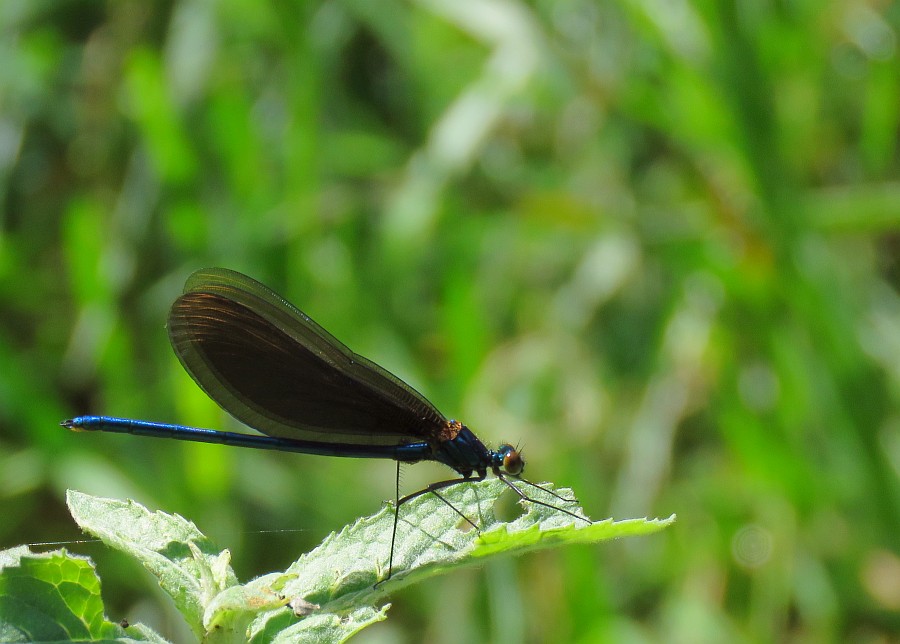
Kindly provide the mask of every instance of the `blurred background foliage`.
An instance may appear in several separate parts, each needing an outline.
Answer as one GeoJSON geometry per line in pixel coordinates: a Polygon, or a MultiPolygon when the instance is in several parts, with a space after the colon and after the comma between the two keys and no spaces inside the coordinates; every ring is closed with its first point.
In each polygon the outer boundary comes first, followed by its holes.
{"type": "MultiPolygon", "coordinates": [[[[133,499],[190,518],[231,552],[243,579],[282,568],[329,533],[393,496],[393,464],[275,454],[118,436],[78,435],[59,429],[60,419],[83,413],[103,413],[229,429],[239,428],[199,391],[173,357],[163,328],[168,307],[191,270],[216,265],[242,270],[276,289],[356,350],[400,375],[488,440],[523,443],[531,478],[572,486],[593,518],[679,515],[664,535],[601,547],[576,547],[453,574],[394,595],[389,620],[360,635],[360,641],[503,642],[895,641],[900,628],[900,359],[899,6],[889,1],[816,2],[514,0],[142,1],[7,0],[0,5],[0,494],[2,546],[79,538],[62,502],[64,488],[133,499]]],[[[148,575],[95,543],[69,546],[98,560],[111,619],[145,620],[178,642],[187,634],[148,575]]],[[[423,465],[403,471],[407,491],[446,473],[423,465]]]]}

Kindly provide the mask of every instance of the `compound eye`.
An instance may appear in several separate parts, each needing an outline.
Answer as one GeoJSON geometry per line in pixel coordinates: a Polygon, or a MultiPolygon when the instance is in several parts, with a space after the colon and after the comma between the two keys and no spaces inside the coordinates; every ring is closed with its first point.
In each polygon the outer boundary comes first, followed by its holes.
{"type": "Polygon", "coordinates": [[[503,458],[503,468],[509,475],[518,476],[523,471],[525,463],[523,458],[519,452],[510,446],[504,446],[508,449],[504,449],[503,458]]]}

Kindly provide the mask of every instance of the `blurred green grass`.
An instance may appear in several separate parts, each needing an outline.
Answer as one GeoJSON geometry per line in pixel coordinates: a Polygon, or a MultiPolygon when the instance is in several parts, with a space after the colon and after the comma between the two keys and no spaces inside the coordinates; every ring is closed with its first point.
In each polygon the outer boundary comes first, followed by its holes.
{"type": "MultiPolygon", "coordinates": [[[[0,533],[4,546],[79,537],[62,503],[64,488],[125,497],[189,517],[233,553],[243,579],[283,567],[326,535],[392,495],[394,466],[63,432],[61,418],[93,412],[235,429],[180,369],[163,329],[167,308],[191,270],[215,264],[241,270],[274,287],[353,348],[400,375],[489,441],[523,443],[531,478],[572,486],[592,517],[680,516],[674,530],[639,542],[542,554],[448,577],[397,595],[388,620],[362,637],[395,641],[887,641],[900,630],[900,417],[897,412],[900,355],[897,4],[757,3],[710,0],[687,3],[499,2],[398,2],[44,3],[13,0],[0,6],[0,302],[0,533]]],[[[98,546],[82,545],[99,562],[111,618],[145,619],[178,640],[178,625],[148,578],[98,546]]],[[[424,466],[404,470],[409,489],[437,474],[424,466]]]]}

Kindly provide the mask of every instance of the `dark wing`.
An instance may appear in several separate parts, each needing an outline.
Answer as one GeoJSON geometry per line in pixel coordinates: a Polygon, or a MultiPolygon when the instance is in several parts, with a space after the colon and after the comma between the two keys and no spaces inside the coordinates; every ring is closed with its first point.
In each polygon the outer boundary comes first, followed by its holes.
{"type": "Polygon", "coordinates": [[[434,439],[447,422],[441,413],[417,391],[379,366],[354,353],[298,309],[257,281],[228,269],[214,268],[197,271],[188,279],[183,293],[172,306],[167,323],[171,343],[184,368],[207,394],[236,419],[268,435],[327,443],[392,445],[434,439]]]}

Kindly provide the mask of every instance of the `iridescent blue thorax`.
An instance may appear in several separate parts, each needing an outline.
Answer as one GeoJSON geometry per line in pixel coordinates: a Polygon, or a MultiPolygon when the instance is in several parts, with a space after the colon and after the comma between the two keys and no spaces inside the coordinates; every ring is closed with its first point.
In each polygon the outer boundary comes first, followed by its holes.
{"type": "Polygon", "coordinates": [[[467,479],[475,472],[480,479],[485,477],[489,469],[499,476],[502,470],[508,475],[518,476],[524,468],[524,461],[519,453],[510,445],[504,444],[497,450],[489,450],[468,427],[457,421],[452,420],[447,422],[447,427],[439,442],[434,447],[434,459],[450,467],[467,479]]]}

